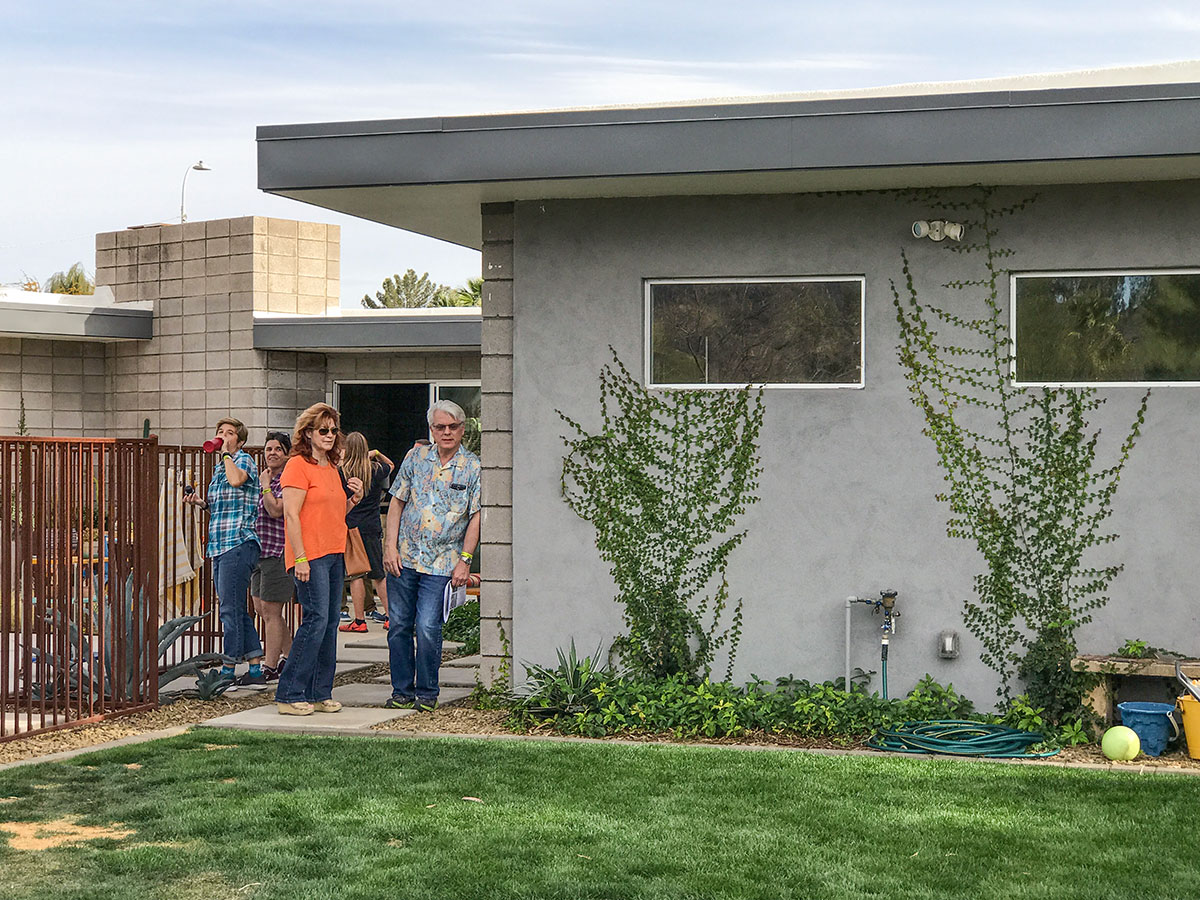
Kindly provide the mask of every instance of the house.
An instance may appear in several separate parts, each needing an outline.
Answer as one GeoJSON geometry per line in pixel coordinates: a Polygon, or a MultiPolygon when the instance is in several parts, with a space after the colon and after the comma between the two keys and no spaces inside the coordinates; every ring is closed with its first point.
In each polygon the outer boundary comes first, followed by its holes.
{"type": "MultiPolygon", "coordinates": [[[[962,603],[983,565],[970,544],[947,539],[941,473],[897,360],[898,328],[890,283],[902,279],[902,249],[926,299],[963,302],[942,284],[972,273],[954,243],[915,237],[914,222],[954,218],[939,204],[968,196],[971,185],[996,186],[995,205],[1020,207],[996,223],[1014,279],[1002,278],[1000,298],[1023,329],[1015,298],[1052,275],[1086,286],[1109,275],[1194,298],[1200,251],[1200,64],[1145,70],[642,107],[260,127],[259,186],[269,192],[483,250],[484,648],[494,669],[503,655],[501,627],[516,660],[546,662],[572,638],[583,648],[611,638],[621,625],[611,580],[595,549],[592,527],[572,514],[559,495],[564,431],[556,409],[596,426],[599,370],[609,359],[609,345],[645,384],[667,386],[766,381],[760,501],[743,516],[749,534],[730,564],[730,590],[746,599],[738,676],[833,678],[843,673],[844,598],[895,589],[902,614],[889,659],[894,694],[929,672],[985,705],[996,684],[962,622],[962,603]],[[839,330],[817,332],[836,344],[837,366],[823,374],[792,362],[812,345],[798,328],[759,369],[740,368],[727,350],[680,352],[669,318],[681,289],[707,305],[718,337],[731,347],[747,326],[739,306],[749,283],[776,297],[827,295],[839,313],[839,330]],[[941,632],[960,632],[962,653],[956,660],[938,656],[941,632]]],[[[1200,373],[1187,361],[1099,380],[1106,405],[1095,417],[1109,441],[1126,429],[1146,380],[1156,383],[1143,435],[1123,478],[1112,524],[1123,569],[1097,622],[1082,633],[1083,650],[1106,652],[1130,636],[1187,651],[1200,649],[1200,610],[1191,595],[1191,547],[1200,528],[1200,481],[1187,473],[1200,435],[1200,373]]],[[[853,665],[878,669],[880,623],[859,607],[851,622],[853,665]]],[[[1030,371],[1029,380],[1061,383],[1079,378],[1051,362],[1030,371]]],[[[775,313],[765,334],[791,327],[775,313]]]]}
{"type": "Polygon", "coordinates": [[[369,441],[391,455],[401,453],[426,432],[423,413],[431,400],[445,395],[478,414],[480,316],[479,309],[357,310],[339,308],[340,227],[321,223],[247,216],[176,225],[151,225],[96,235],[96,295],[71,297],[13,290],[0,291],[0,432],[15,432],[23,403],[27,432],[45,436],[141,436],[146,429],[166,444],[200,444],[220,417],[232,415],[248,424],[251,444],[262,444],[267,428],[291,431],[297,413],[318,400],[334,403],[343,413],[347,428],[364,431],[369,441]]]}

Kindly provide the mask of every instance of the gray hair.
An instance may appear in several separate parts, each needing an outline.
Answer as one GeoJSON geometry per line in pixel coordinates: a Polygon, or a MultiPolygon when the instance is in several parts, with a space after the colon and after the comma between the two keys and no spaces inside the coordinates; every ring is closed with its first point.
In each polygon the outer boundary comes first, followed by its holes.
{"type": "Polygon", "coordinates": [[[438,400],[429,407],[427,414],[427,424],[432,427],[435,413],[440,411],[449,415],[454,419],[455,424],[462,424],[466,420],[466,415],[463,409],[457,404],[449,400],[438,400]]]}

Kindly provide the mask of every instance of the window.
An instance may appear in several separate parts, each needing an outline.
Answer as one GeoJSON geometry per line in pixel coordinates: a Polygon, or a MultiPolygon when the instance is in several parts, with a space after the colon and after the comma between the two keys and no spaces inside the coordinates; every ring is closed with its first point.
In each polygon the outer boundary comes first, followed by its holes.
{"type": "Polygon", "coordinates": [[[830,278],[676,279],[647,281],[647,370],[651,387],[741,387],[748,385],[823,387],[861,387],[864,278],[858,277],[830,278]]]}
{"type": "Polygon", "coordinates": [[[1200,270],[1098,272],[1094,273],[1032,273],[1012,276],[1012,311],[1015,346],[1014,376],[1016,383],[1060,385],[1118,385],[1136,383],[1194,383],[1200,381],[1200,270]]]}

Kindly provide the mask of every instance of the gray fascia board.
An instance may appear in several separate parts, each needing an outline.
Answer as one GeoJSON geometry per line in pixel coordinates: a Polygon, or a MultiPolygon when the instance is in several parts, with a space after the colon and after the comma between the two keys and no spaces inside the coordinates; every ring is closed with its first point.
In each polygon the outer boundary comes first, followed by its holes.
{"type": "Polygon", "coordinates": [[[1175,84],[903,97],[889,97],[623,109],[264,127],[258,132],[260,189],[275,191],[351,186],[477,183],[531,179],[565,179],[927,165],[950,165],[1191,155],[1200,151],[1200,85],[1175,84]]]}
{"type": "Polygon", "coordinates": [[[31,304],[9,301],[0,305],[3,322],[0,326],[0,334],[11,337],[47,340],[113,341],[150,340],[153,336],[153,311],[146,309],[132,309],[117,307],[94,307],[61,305],[31,304]]]}
{"type": "Polygon", "coordinates": [[[416,320],[397,317],[349,317],[298,316],[286,317],[255,318],[253,329],[253,340],[255,349],[298,350],[316,352],[348,352],[382,350],[397,352],[416,352],[428,350],[479,350],[481,343],[481,319],[436,319],[416,320]]]}

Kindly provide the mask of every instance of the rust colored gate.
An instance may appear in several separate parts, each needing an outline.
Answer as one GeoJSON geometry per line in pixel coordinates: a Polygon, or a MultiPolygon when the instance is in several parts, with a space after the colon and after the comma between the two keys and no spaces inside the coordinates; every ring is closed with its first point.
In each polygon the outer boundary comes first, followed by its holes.
{"type": "Polygon", "coordinates": [[[0,741],[112,715],[150,708],[157,704],[157,643],[159,580],[158,451],[156,439],[0,438],[0,741]]]}

